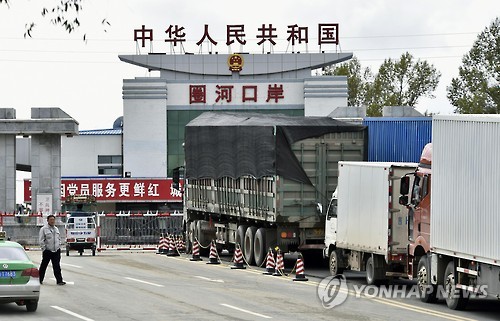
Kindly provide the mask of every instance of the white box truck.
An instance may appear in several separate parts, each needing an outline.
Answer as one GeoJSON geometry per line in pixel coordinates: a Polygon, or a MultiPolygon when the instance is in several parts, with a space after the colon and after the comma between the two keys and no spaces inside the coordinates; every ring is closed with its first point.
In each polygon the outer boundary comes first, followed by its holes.
{"type": "Polygon", "coordinates": [[[416,170],[417,163],[365,162],[355,162],[339,161],[338,185],[327,210],[327,216],[325,226],[325,245],[324,256],[329,258],[330,273],[334,275],[342,273],[345,268],[357,271],[366,271],[366,279],[368,284],[375,284],[386,280],[392,277],[407,277],[407,254],[408,238],[407,211],[405,206],[400,205],[398,200],[401,177],[416,170]]]}
{"type": "Polygon", "coordinates": [[[414,174],[402,179],[401,203],[408,205],[412,227],[410,234],[412,242],[409,247],[409,254],[418,264],[416,275],[423,302],[435,302],[437,293],[442,293],[450,309],[464,309],[470,296],[478,295],[499,299],[500,293],[500,115],[438,115],[433,117],[433,142],[424,148],[418,170],[414,174]],[[413,176],[413,187],[410,194],[410,176],[413,176]]]}

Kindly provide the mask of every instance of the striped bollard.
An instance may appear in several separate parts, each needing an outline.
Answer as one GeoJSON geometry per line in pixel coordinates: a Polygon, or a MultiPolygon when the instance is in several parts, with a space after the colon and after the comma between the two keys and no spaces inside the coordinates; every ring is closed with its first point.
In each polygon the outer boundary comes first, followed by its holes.
{"type": "Polygon", "coordinates": [[[243,255],[240,247],[239,244],[237,244],[235,249],[234,258],[234,266],[231,267],[231,269],[246,269],[246,268],[243,264],[243,255]]]}
{"type": "Polygon", "coordinates": [[[275,271],[275,262],[273,253],[271,247],[268,252],[267,258],[266,261],[266,272],[262,273],[264,274],[267,275],[272,275],[275,271]]]}
{"type": "Polygon", "coordinates": [[[218,259],[218,257],[215,243],[212,239],[210,250],[209,258],[209,262],[206,263],[208,264],[220,264],[220,262],[218,259]]]}
{"type": "Polygon", "coordinates": [[[305,277],[304,264],[303,259],[301,254],[299,254],[297,259],[296,266],[296,277],[292,280],[295,281],[307,281],[309,280],[305,277]]]}
{"type": "Polygon", "coordinates": [[[169,249],[167,255],[168,256],[178,256],[180,255],[176,249],[176,245],[175,240],[173,235],[170,235],[169,238],[169,249]]]}
{"type": "Polygon", "coordinates": [[[271,275],[276,276],[281,276],[285,273],[283,273],[284,269],[284,263],[283,256],[280,250],[278,250],[276,262],[276,267],[275,272],[271,275]]]}
{"type": "Polygon", "coordinates": [[[191,257],[190,261],[202,261],[202,259],[200,256],[200,251],[199,244],[197,240],[194,240],[192,248],[192,259],[191,257]]]}

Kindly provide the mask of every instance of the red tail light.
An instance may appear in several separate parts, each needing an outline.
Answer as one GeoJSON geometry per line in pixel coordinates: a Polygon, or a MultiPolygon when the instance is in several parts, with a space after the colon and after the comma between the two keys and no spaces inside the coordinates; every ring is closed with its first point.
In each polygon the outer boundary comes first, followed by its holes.
{"type": "Polygon", "coordinates": [[[95,238],[87,238],[87,242],[95,242],[95,238]]]}
{"type": "Polygon", "coordinates": [[[66,242],[71,243],[76,242],[76,239],[74,238],[68,238],[66,241],[66,242]]]}
{"type": "Polygon", "coordinates": [[[36,268],[30,268],[23,270],[23,271],[21,275],[24,276],[29,276],[37,278],[39,278],[39,270],[36,268]]]}

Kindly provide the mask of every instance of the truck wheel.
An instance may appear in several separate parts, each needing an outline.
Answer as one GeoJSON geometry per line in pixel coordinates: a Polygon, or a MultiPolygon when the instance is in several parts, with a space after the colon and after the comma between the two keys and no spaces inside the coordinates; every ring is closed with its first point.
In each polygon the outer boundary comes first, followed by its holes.
{"type": "Polygon", "coordinates": [[[245,234],[243,250],[243,254],[247,263],[250,265],[254,264],[254,241],[255,235],[257,228],[253,226],[249,227],[248,227],[245,234]]]}
{"type": "Polygon", "coordinates": [[[245,225],[239,225],[237,229],[235,238],[235,242],[240,245],[240,247],[243,251],[243,247],[245,236],[246,231],[248,227],[245,225]]]}
{"type": "Polygon", "coordinates": [[[431,284],[431,279],[430,263],[427,256],[423,255],[420,259],[418,264],[417,273],[417,283],[419,291],[420,296],[420,300],[425,303],[432,303],[437,301],[436,292],[436,286],[431,284]]]}
{"type": "Polygon", "coordinates": [[[342,274],[344,270],[344,268],[339,267],[339,262],[340,264],[339,257],[339,253],[337,250],[333,250],[330,254],[329,259],[329,267],[330,273],[333,277],[334,276],[338,274],[342,274]]]}
{"type": "Polygon", "coordinates": [[[95,256],[96,252],[96,248],[94,245],[92,248],[92,256],[95,256]]]}
{"type": "Polygon", "coordinates": [[[254,239],[254,253],[255,263],[257,266],[261,266],[261,265],[265,260],[267,252],[266,251],[266,229],[264,228],[260,228],[256,231],[254,239]]]}
{"type": "Polygon", "coordinates": [[[384,281],[384,270],[379,268],[375,268],[375,266],[373,256],[370,256],[367,261],[366,264],[366,281],[368,285],[378,285],[384,281]]]}
{"type": "Polygon", "coordinates": [[[69,256],[70,251],[69,247],[66,247],[66,256],[69,256]]]}
{"type": "Polygon", "coordinates": [[[463,310],[467,304],[469,297],[461,289],[457,289],[455,279],[454,273],[455,269],[455,265],[453,261],[450,261],[447,266],[444,275],[444,280],[445,298],[447,306],[451,309],[456,310],[463,310]]]}

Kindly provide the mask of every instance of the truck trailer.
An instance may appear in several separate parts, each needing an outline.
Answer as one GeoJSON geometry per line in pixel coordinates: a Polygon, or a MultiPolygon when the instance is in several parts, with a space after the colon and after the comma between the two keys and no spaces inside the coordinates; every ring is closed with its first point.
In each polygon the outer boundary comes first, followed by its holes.
{"type": "Polygon", "coordinates": [[[409,233],[410,239],[409,254],[418,268],[409,267],[410,276],[417,278],[421,300],[425,302],[433,302],[442,295],[450,309],[464,309],[469,299],[476,296],[500,299],[500,199],[500,115],[438,115],[433,117],[433,142],[424,147],[418,169],[414,174],[402,178],[400,203],[407,205],[409,209],[409,233]]]}
{"type": "Polygon", "coordinates": [[[338,160],[365,160],[366,150],[366,135],[364,126],[347,123],[326,117],[298,117],[272,114],[217,112],[208,112],[200,115],[185,126],[185,158],[184,211],[188,242],[198,241],[202,248],[214,240],[219,248],[234,250],[236,243],[240,245],[245,259],[248,263],[262,265],[269,248],[278,246],[282,252],[317,250],[320,258],[324,242],[324,215],[322,209],[328,205],[330,196],[337,185],[338,160]]]}
{"type": "Polygon", "coordinates": [[[358,271],[366,271],[366,280],[369,285],[380,283],[390,278],[407,277],[407,248],[408,244],[407,227],[407,212],[405,206],[400,205],[398,199],[399,186],[401,178],[407,174],[415,171],[418,163],[374,162],[356,162],[340,161],[339,166],[338,186],[328,207],[325,228],[325,242],[324,257],[328,258],[330,271],[332,275],[340,274],[347,269],[358,271]]]}

